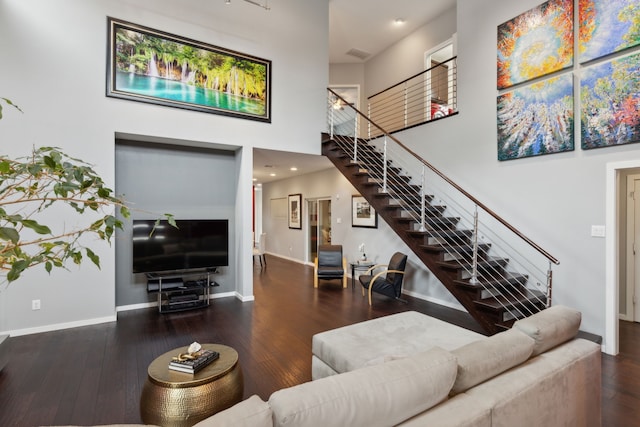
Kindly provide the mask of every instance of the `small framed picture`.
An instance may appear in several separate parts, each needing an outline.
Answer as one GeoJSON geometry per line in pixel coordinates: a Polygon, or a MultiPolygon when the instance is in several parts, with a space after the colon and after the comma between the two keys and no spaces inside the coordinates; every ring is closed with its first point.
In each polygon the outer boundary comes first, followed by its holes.
{"type": "Polygon", "coordinates": [[[302,210],[301,201],[302,197],[301,194],[292,194],[288,196],[288,227],[292,229],[302,229],[301,220],[302,210]]]}
{"type": "Polygon", "coordinates": [[[377,228],[377,214],[375,210],[363,196],[357,195],[352,196],[352,227],[377,228]]]}

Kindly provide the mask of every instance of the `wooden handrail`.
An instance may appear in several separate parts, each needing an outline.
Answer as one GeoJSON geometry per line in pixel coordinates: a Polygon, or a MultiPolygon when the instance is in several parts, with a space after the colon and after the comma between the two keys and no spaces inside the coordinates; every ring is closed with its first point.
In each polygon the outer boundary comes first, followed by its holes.
{"type": "Polygon", "coordinates": [[[387,132],[368,117],[328,87],[328,91],[343,102],[345,106],[352,108],[358,114],[379,130],[383,135],[391,139],[417,160],[437,175],[471,201],[490,215],[525,242],[548,259],[548,260],[558,266],[561,263],[557,259],[497,214],[444,174],[409,148],[396,138],[387,132]]]}

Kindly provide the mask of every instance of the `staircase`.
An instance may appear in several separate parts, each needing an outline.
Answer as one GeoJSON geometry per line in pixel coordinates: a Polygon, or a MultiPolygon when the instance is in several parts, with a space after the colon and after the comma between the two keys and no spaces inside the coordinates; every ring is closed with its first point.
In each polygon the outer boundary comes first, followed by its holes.
{"type": "Polygon", "coordinates": [[[559,264],[556,260],[433,167],[405,147],[402,143],[382,129],[376,128],[383,136],[368,140],[355,137],[360,122],[367,121],[369,126],[377,126],[356,109],[335,111],[337,94],[329,89],[328,106],[330,132],[322,134],[322,152],[351,183],[432,273],[490,335],[511,327],[515,320],[529,316],[549,306],[551,302],[551,264],[559,264]],[[548,269],[540,268],[540,257],[543,263],[548,263],[548,269]],[[354,122],[349,132],[349,121],[354,122]]]}

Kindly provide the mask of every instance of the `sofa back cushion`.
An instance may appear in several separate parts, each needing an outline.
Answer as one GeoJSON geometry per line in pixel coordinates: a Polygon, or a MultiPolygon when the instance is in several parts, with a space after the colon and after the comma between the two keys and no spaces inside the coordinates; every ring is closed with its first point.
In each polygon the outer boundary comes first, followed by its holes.
{"type": "Polygon", "coordinates": [[[440,348],[436,347],[427,351],[379,365],[366,367],[349,372],[324,378],[278,391],[272,394],[268,402],[273,410],[274,426],[318,427],[335,426],[386,426],[395,425],[437,404],[446,398],[456,377],[457,363],[454,355],[440,348]]]}
{"type": "Polygon", "coordinates": [[[516,321],[513,326],[531,337],[535,340],[535,344],[533,352],[534,356],[544,352],[575,337],[578,333],[581,321],[581,313],[573,309],[559,305],[551,307],[524,319],[516,321]]]}
{"type": "Polygon", "coordinates": [[[492,336],[482,340],[471,343],[452,351],[458,361],[458,371],[456,379],[451,391],[452,395],[464,392],[472,387],[498,375],[507,370],[524,362],[531,356],[535,342],[532,338],[518,330],[513,329],[492,336]]]}
{"type": "Polygon", "coordinates": [[[272,418],[272,412],[270,406],[256,395],[253,395],[245,400],[194,425],[194,427],[270,427],[273,425],[272,418]]]}

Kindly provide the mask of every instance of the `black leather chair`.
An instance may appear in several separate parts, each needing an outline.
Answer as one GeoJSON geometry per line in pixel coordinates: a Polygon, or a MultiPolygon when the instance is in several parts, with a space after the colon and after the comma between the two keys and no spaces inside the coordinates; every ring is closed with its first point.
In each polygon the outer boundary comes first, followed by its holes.
{"type": "Polygon", "coordinates": [[[407,255],[397,252],[391,258],[388,264],[381,264],[373,266],[364,274],[359,276],[359,280],[363,287],[362,291],[365,296],[365,289],[368,289],[369,306],[372,304],[372,292],[376,292],[406,303],[401,297],[403,280],[407,261],[407,255]]]}
{"type": "Polygon", "coordinates": [[[347,277],[346,260],[343,256],[342,247],[341,245],[320,245],[318,248],[318,253],[314,263],[314,287],[317,288],[319,279],[324,279],[328,280],[335,279],[341,279],[343,283],[343,288],[347,288],[347,277]]]}

